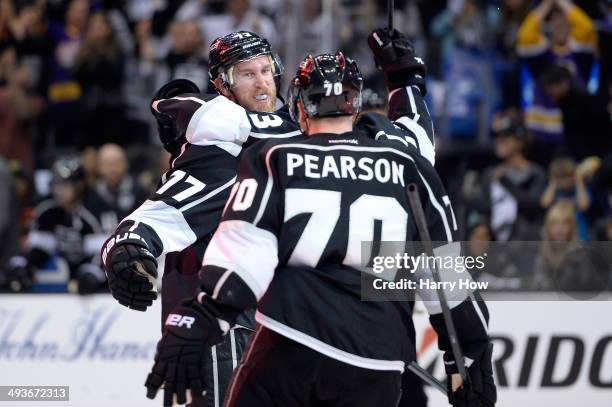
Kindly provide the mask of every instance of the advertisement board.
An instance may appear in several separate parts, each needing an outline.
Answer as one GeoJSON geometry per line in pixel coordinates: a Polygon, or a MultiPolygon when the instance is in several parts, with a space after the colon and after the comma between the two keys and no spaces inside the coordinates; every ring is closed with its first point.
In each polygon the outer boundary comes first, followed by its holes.
{"type": "MultiPolygon", "coordinates": [[[[58,294],[42,295],[3,295],[0,299],[0,385],[31,386],[70,386],[70,402],[53,402],[53,406],[161,406],[161,396],[155,402],[145,398],[144,380],[151,366],[160,327],[160,300],[145,313],[132,311],[120,306],[108,294],[86,297],[58,294]]],[[[535,406],[542,407],[574,407],[579,404],[591,407],[609,407],[612,403],[612,311],[612,303],[567,301],[548,302],[490,301],[488,305],[491,314],[490,333],[495,344],[494,366],[499,392],[499,407],[535,406]]],[[[418,336],[419,363],[443,380],[444,374],[435,334],[428,324],[428,317],[423,307],[417,307],[414,320],[418,336]]],[[[430,407],[446,406],[445,397],[429,388],[430,407]]],[[[27,406],[48,406],[46,402],[27,402],[27,406]]]]}

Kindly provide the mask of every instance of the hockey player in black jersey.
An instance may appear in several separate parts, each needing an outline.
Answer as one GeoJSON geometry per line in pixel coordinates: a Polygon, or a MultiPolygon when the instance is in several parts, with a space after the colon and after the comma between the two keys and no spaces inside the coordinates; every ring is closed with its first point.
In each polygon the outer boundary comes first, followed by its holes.
{"type": "MultiPolygon", "coordinates": [[[[166,253],[162,287],[162,322],[181,299],[194,295],[198,287],[197,273],[201,266],[204,251],[217,225],[235,179],[238,159],[245,147],[262,138],[288,138],[301,133],[285,108],[276,111],[276,84],[283,68],[266,40],[248,32],[235,32],[215,40],[210,49],[210,76],[220,95],[203,95],[194,84],[186,80],[175,80],[162,87],[152,99],[152,112],[157,120],[160,139],[163,145],[171,154],[171,168],[164,176],[156,193],[138,209],[125,218],[105,244],[102,255],[113,296],[122,304],[133,309],[144,311],[158,295],[153,291],[157,270],[157,259],[166,253]]],[[[223,343],[210,349],[207,355],[209,369],[205,375],[207,399],[194,399],[193,405],[220,406],[233,369],[237,364],[249,335],[254,328],[253,313],[242,315],[223,343]]]]}
{"type": "MultiPolygon", "coordinates": [[[[453,242],[456,232],[450,205],[433,167],[410,140],[377,142],[360,132],[353,132],[353,120],[360,107],[361,77],[355,63],[340,54],[305,58],[292,85],[290,106],[306,136],[290,140],[274,140],[251,147],[242,158],[238,174],[220,224],[206,251],[201,276],[201,292],[172,311],[166,322],[167,329],[158,346],[155,364],[145,384],[152,399],[160,387],[165,385],[165,405],[184,402],[187,389],[198,394],[203,388],[200,378],[201,361],[208,347],[222,340],[242,310],[256,306],[259,325],[232,380],[225,406],[395,406],[400,396],[400,377],[406,363],[415,359],[414,341],[402,326],[410,311],[390,302],[361,302],[361,242],[373,240],[376,222],[385,241],[418,240],[404,188],[414,182],[425,199],[423,205],[433,240],[449,242],[440,249],[451,252],[459,246],[453,242]]],[[[462,385],[456,378],[448,399],[454,406],[492,406],[495,402],[495,387],[492,380],[491,357],[487,333],[488,315],[485,303],[472,301],[474,293],[458,292],[452,298],[452,311],[471,381],[462,385]]],[[[421,293],[431,314],[430,321],[438,333],[450,376],[456,372],[438,301],[429,294],[421,293]]]]}
{"type": "Polygon", "coordinates": [[[99,292],[105,289],[106,278],[100,266],[99,251],[105,237],[98,221],[94,215],[83,206],[82,199],[84,184],[84,172],[77,157],[64,157],[55,161],[52,167],[52,196],[38,204],[34,211],[34,219],[27,238],[28,253],[24,256],[11,259],[12,269],[9,277],[11,288],[16,291],[26,290],[31,283],[34,273],[45,266],[50,259],[57,257],[68,266],[69,277],[64,283],[68,283],[68,289],[83,294],[99,292]]]}

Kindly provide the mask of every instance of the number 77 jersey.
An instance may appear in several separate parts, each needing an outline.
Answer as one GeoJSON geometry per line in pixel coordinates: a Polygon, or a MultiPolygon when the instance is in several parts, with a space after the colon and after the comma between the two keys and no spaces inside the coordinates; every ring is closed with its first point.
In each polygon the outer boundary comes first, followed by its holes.
{"type": "Polygon", "coordinates": [[[186,141],[177,155],[172,157],[170,170],[162,177],[159,188],[144,204],[125,218],[116,230],[115,236],[137,236],[156,258],[169,252],[179,252],[189,248],[182,256],[181,265],[191,269],[182,271],[197,273],[205,248],[219,222],[222,210],[235,181],[239,158],[245,149],[262,139],[271,138],[286,139],[301,134],[296,124],[292,122],[285,108],[272,113],[248,111],[222,96],[186,94],[169,99],[165,99],[154,102],[154,109],[175,118],[176,131],[186,133],[186,141]]]}
{"type": "MultiPolygon", "coordinates": [[[[311,137],[300,136],[288,141],[273,140],[248,150],[241,160],[237,182],[233,187],[220,224],[205,254],[202,289],[215,300],[231,305],[232,299],[224,298],[224,293],[248,290],[258,304],[256,318],[259,323],[278,333],[337,360],[367,369],[403,371],[405,362],[415,359],[414,339],[405,321],[410,318],[408,305],[382,301],[361,301],[362,242],[381,241],[419,241],[406,193],[408,183],[417,183],[432,240],[446,243],[454,241],[457,228],[452,209],[433,166],[414,146],[377,142],[357,133],[346,133],[338,135],[324,134],[311,137]]],[[[457,325],[461,325],[459,335],[468,358],[480,353],[487,340],[486,325],[472,304],[462,304],[471,293],[460,290],[446,294],[461,310],[457,325]]],[[[431,293],[418,292],[429,303],[433,326],[441,336],[445,335],[439,304],[431,293]]],[[[443,247],[451,256],[458,245],[451,243],[443,247]]]]}

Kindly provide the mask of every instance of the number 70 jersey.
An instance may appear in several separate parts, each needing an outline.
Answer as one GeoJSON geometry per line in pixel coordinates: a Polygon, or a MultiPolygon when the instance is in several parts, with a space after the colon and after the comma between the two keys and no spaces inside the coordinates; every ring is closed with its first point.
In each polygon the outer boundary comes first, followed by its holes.
{"type": "Polygon", "coordinates": [[[431,237],[434,241],[453,242],[457,228],[452,209],[433,166],[414,146],[375,141],[357,132],[337,135],[324,134],[287,140],[273,140],[247,150],[240,163],[237,182],[233,187],[220,224],[205,254],[202,278],[220,281],[204,281],[202,286],[216,288],[209,295],[213,296],[230,274],[236,274],[249,288],[259,303],[256,318],[262,325],[331,357],[367,369],[403,371],[405,361],[414,357],[414,347],[403,322],[408,315],[407,303],[399,307],[389,302],[365,302],[361,300],[362,241],[419,241],[406,193],[407,184],[414,182],[418,187],[431,237]]]}

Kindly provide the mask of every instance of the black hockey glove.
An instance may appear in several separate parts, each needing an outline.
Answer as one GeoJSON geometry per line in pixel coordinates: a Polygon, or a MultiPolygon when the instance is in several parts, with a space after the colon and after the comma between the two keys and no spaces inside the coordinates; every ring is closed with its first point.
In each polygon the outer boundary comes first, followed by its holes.
{"type": "Polygon", "coordinates": [[[493,379],[492,358],[492,353],[493,345],[489,344],[487,349],[483,354],[479,361],[475,361],[467,370],[469,378],[469,382],[454,392],[451,389],[451,379],[449,375],[447,382],[447,387],[449,402],[453,407],[493,407],[497,399],[496,387],[493,379]]]}
{"type": "Polygon", "coordinates": [[[205,364],[210,347],[219,342],[223,335],[217,319],[201,304],[194,300],[186,300],[169,314],[165,322],[166,330],[158,344],[154,365],[145,382],[148,398],[154,399],[160,387],[164,384],[164,406],[170,406],[174,404],[185,404],[187,400],[187,391],[194,395],[201,395],[205,390],[205,364]]]}
{"type": "Polygon", "coordinates": [[[152,305],[157,296],[155,281],[157,277],[157,262],[144,243],[135,239],[128,239],[112,244],[118,236],[113,236],[104,244],[102,257],[104,267],[108,280],[110,290],[114,298],[121,304],[129,308],[140,311],[146,311],[147,307],[152,305]]]}
{"type": "Polygon", "coordinates": [[[164,99],[168,99],[180,95],[188,93],[200,93],[200,89],[192,82],[186,79],[175,79],[162,86],[154,95],[151,102],[151,112],[155,117],[158,127],[158,131],[160,139],[165,149],[170,152],[177,150],[183,144],[184,140],[182,140],[184,133],[177,130],[175,115],[165,113],[153,107],[155,102],[164,99]]]}
{"type": "Polygon", "coordinates": [[[426,74],[426,67],[422,59],[415,55],[414,47],[411,41],[402,33],[394,29],[390,32],[388,28],[373,30],[368,39],[368,44],[374,55],[376,65],[383,70],[387,86],[390,91],[400,88],[414,85],[418,87],[422,95],[425,96],[426,92],[425,78],[426,74]]]}

